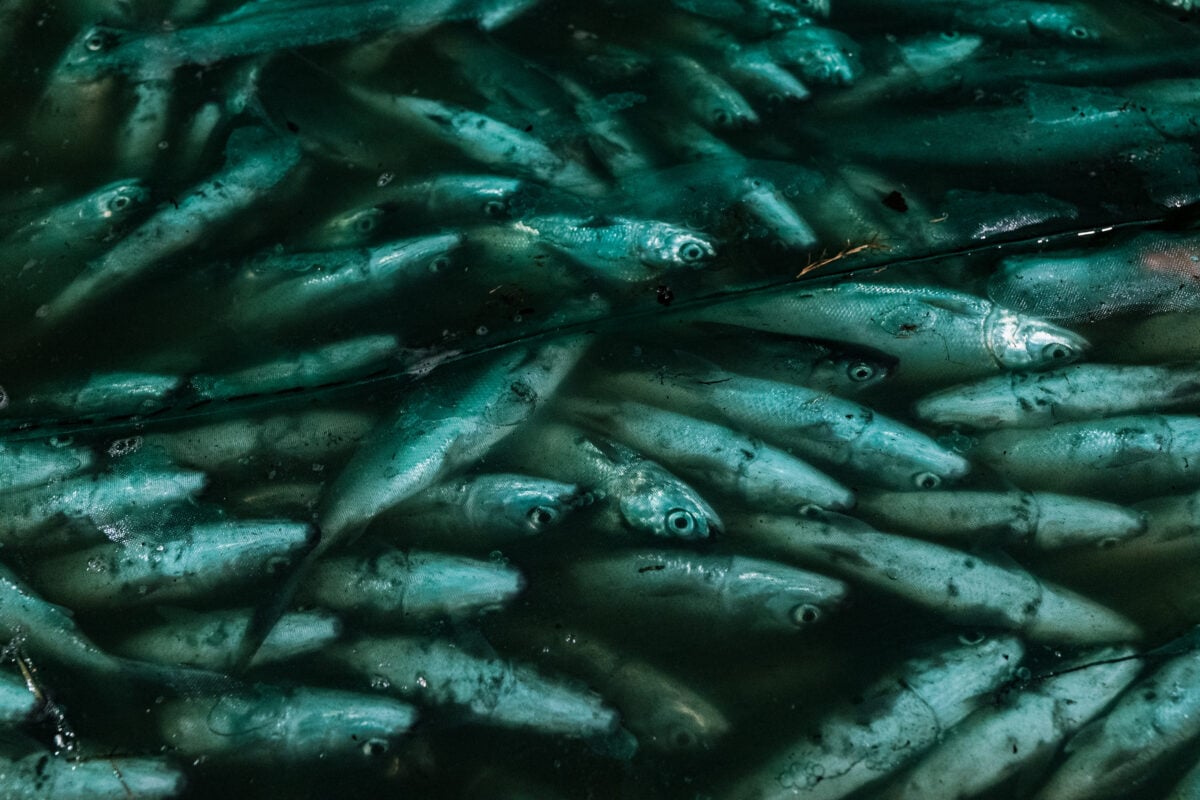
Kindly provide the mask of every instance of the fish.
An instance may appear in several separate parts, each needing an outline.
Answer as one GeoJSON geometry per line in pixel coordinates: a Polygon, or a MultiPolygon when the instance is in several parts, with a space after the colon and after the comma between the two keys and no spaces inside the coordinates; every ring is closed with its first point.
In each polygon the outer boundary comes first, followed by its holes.
{"type": "Polygon", "coordinates": [[[577,507],[589,504],[593,498],[578,485],[545,478],[509,473],[490,473],[459,478],[431,487],[397,507],[398,521],[403,521],[405,539],[410,541],[413,534],[426,534],[449,541],[457,537],[485,538],[498,543],[548,532],[562,525],[577,507]]]}
{"type": "Polygon", "coordinates": [[[945,738],[911,770],[878,796],[883,800],[955,800],[983,794],[1028,764],[1055,753],[1061,742],[1098,714],[1134,680],[1144,663],[1132,649],[1117,647],[1089,651],[1079,657],[1054,666],[1047,676],[1036,676],[996,706],[979,708],[948,732],[945,738]]]}
{"type": "Polygon", "coordinates": [[[31,489],[52,484],[58,481],[75,476],[88,469],[95,463],[96,457],[90,448],[73,444],[70,438],[55,437],[48,440],[18,441],[0,441],[0,491],[31,489]]]}
{"type": "Polygon", "coordinates": [[[834,574],[898,596],[959,625],[1000,627],[1019,632],[1030,641],[1085,645],[1137,641],[1143,634],[1137,625],[1123,615],[1084,596],[1037,577],[1016,565],[1006,566],[971,553],[897,535],[878,532],[858,522],[825,512],[801,517],[793,517],[746,513],[730,518],[728,535],[735,541],[767,548],[771,552],[830,570],[834,574]]]}
{"type": "Polygon", "coordinates": [[[386,302],[397,292],[419,280],[449,269],[454,253],[463,243],[465,236],[457,231],[394,241],[371,248],[358,248],[289,255],[257,261],[243,272],[241,289],[225,314],[231,325],[248,328],[307,321],[317,315],[350,312],[362,307],[386,302]]]}
{"type": "Polygon", "coordinates": [[[767,47],[780,63],[797,68],[802,77],[810,82],[837,86],[848,86],[853,84],[863,72],[860,49],[857,43],[847,35],[837,30],[816,25],[808,25],[787,30],[768,41],[767,47]]]}
{"type": "Polygon", "coordinates": [[[296,252],[348,249],[364,247],[373,241],[377,232],[387,219],[388,210],[379,206],[369,206],[339,212],[316,226],[295,243],[296,252]]]}
{"type": "Polygon", "coordinates": [[[1063,423],[1031,431],[1016,429],[999,430],[982,436],[972,453],[1016,485],[1069,494],[1104,497],[1144,497],[1185,491],[1200,484],[1200,446],[1200,419],[1191,416],[1145,414],[1063,423]]]}
{"type": "Polygon", "coordinates": [[[132,796],[145,800],[178,797],[188,785],[184,772],[166,758],[115,756],[81,759],[48,752],[36,752],[17,759],[0,757],[0,785],[4,785],[6,797],[10,800],[125,800],[132,796]]]}
{"type": "Polygon", "coordinates": [[[684,55],[673,55],[663,59],[659,67],[662,90],[671,94],[688,109],[694,121],[703,126],[718,129],[735,129],[758,124],[761,119],[753,107],[735,88],[695,59],[684,55]]]}
{"type": "Polygon", "coordinates": [[[1101,364],[1076,364],[1060,370],[1036,373],[1010,373],[935,392],[915,403],[914,413],[922,419],[939,425],[954,425],[978,429],[1046,427],[1061,422],[1096,420],[1100,418],[1194,407],[1200,404],[1200,363],[1174,363],[1160,366],[1132,366],[1101,364]]]}
{"type": "Polygon", "coordinates": [[[1194,633],[1168,647],[1173,652],[1120,697],[1108,712],[1075,735],[1065,746],[1066,757],[1035,796],[1040,800],[1063,800],[1110,796],[1132,791],[1171,755],[1178,753],[1200,735],[1200,694],[1193,690],[1200,678],[1200,650],[1196,649],[1194,633]]]}
{"type": "Polygon", "coordinates": [[[823,621],[843,604],[850,589],[839,580],[777,562],[739,555],[708,555],[680,550],[634,550],[574,559],[562,569],[573,592],[569,602],[593,605],[603,596],[606,612],[624,619],[685,620],[692,624],[717,625],[744,633],[794,633],[804,631],[823,621]]]}
{"type": "Polygon", "coordinates": [[[226,143],[226,166],[208,180],[192,187],[176,201],[162,208],[124,237],[103,256],[92,262],[56,296],[37,311],[44,324],[54,324],[115,291],[153,268],[167,258],[201,241],[215,226],[233,219],[258,203],[294,171],[301,161],[300,149],[294,140],[276,138],[261,128],[248,127],[236,130],[226,143]]]}
{"type": "Polygon", "coordinates": [[[465,619],[502,608],[510,603],[527,583],[520,571],[507,564],[427,551],[389,549],[373,555],[328,558],[316,564],[301,590],[300,597],[305,603],[353,616],[371,618],[391,624],[415,624],[438,619],[465,619]]]}
{"type": "Polygon", "coordinates": [[[411,729],[419,716],[412,706],[389,698],[346,691],[304,687],[287,688],[260,685],[218,696],[201,695],[166,700],[157,708],[158,729],[166,746],[186,757],[200,757],[226,763],[263,764],[284,762],[301,765],[313,759],[349,760],[378,759],[388,752],[393,742],[411,729]]]}
{"type": "Polygon", "coordinates": [[[1090,322],[1118,315],[1200,310],[1200,289],[1196,288],[1200,273],[1200,237],[1193,233],[1175,234],[1151,232],[1081,250],[1059,250],[1046,254],[1017,255],[1004,258],[988,283],[988,294],[992,300],[1023,313],[1066,322],[1090,322]]]}
{"type": "Polygon", "coordinates": [[[779,334],[825,339],[878,350],[898,359],[896,375],[910,382],[964,380],[1008,370],[1038,369],[1051,365],[1064,366],[1082,357],[1089,347],[1087,341],[1078,334],[1037,318],[1025,316],[979,297],[934,287],[853,283],[849,282],[828,286],[789,286],[786,290],[750,295],[710,306],[687,315],[685,319],[722,323],[779,334]]]}
{"type": "Polygon", "coordinates": [[[109,373],[94,373],[81,381],[63,381],[42,386],[30,392],[14,393],[10,396],[9,412],[16,418],[46,418],[61,417],[78,419],[132,416],[152,413],[167,408],[184,383],[182,376],[142,372],[113,372],[109,373]]]}
{"type": "MultiPolygon", "coordinates": [[[[247,608],[200,612],[164,607],[156,610],[163,622],[139,628],[121,637],[111,648],[115,654],[136,660],[163,664],[188,666],[217,671],[231,670],[240,643],[249,625],[254,610],[247,608]]],[[[341,637],[344,628],[340,618],[327,611],[316,609],[286,613],[272,631],[250,665],[256,667],[289,661],[320,650],[341,637]]]]}
{"type": "Polygon", "coordinates": [[[423,706],[443,706],[461,710],[475,724],[576,738],[606,737],[615,733],[620,717],[600,697],[574,682],[546,677],[525,663],[473,655],[453,642],[442,639],[388,635],[372,637],[335,645],[322,652],[324,661],[355,676],[375,688],[402,697],[423,706]]]}
{"type": "Polygon", "coordinates": [[[754,507],[794,511],[811,504],[834,511],[854,506],[855,496],[852,491],[813,467],[783,451],[724,426],[636,402],[608,403],[572,398],[566,402],[570,415],[677,471],[686,478],[708,483],[754,507]]]}
{"type": "Polygon", "coordinates": [[[13,261],[22,261],[40,254],[44,257],[67,241],[102,242],[116,235],[145,209],[151,198],[149,187],[143,180],[131,176],[101,186],[83,195],[44,210],[39,211],[0,240],[0,252],[13,261]]]}
{"type": "Polygon", "coordinates": [[[922,537],[973,544],[1023,545],[1041,550],[1080,547],[1108,548],[1125,543],[1147,532],[1146,513],[1102,501],[1042,492],[932,491],[928,492],[862,492],[854,513],[865,521],[882,529],[922,537]]]}
{"type": "Polygon", "coordinates": [[[619,710],[623,723],[637,738],[639,748],[668,755],[699,754],[710,751],[724,739],[731,726],[727,715],[702,694],[682,680],[621,648],[569,626],[556,625],[544,620],[521,620],[519,624],[508,625],[503,635],[506,641],[515,641],[539,661],[547,661],[564,672],[581,675],[619,710]]]}
{"type": "Polygon", "coordinates": [[[553,422],[529,430],[511,447],[506,459],[522,470],[542,471],[556,479],[572,481],[595,496],[600,514],[599,528],[610,532],[625,530],[655,537],[689,540],[708,538],[721,529],[720,517],[696,490],[658,464],[625,446],[599,436],[589,435],[568,424],[553,422]]]}
{"type": "Polygon", "coordinates": [[[192,375],[188,381],[189,387],[201,398],[207,400],[226,399],[341,383],[383,371],[398,353],[399,343],[394,335],[378,334],[334,342],[315,349],[232,372],[213,375],[192,375]]]}
{"type": "MultiPolygon", "coordinates": [[[[135,510],[166,506],[187,501],[204,490],[208,482],[205,473],[175,469],[138,466],[109,472],[68,478],[45,485],[0,493],[0,542],[9,546],[37,547],[56,544],[64,537],[55,531],[64,521],[102,526],[135,510]]],[[[88,537],[68,534],[66,540],[76,543],[86,542],[88,537]]]]}
{"type": "Polygon", "coordinates": [[[540,139],[490,116],[465,107],[437,100],[407,95],[392,95],[352,85],[348,90],[350,96],[369,109],[429,138],[459,150],[462,154],[487,166],[502,169],[570,192],[595,197],[603,191],[604,182],[584,165],[559,155],[540,139]]]}
{"type": "Polygon", "coordinates": [[[801,797],[813,800],[835,800],[891,775],[936,743],[988,697],[1012,672],[1024,653],[1020,641],[1013,636],[979,637],[962,642],[943,642],[889,670],[882,679],[860,692],[861,702],[841,702],[828,711],[813,734],[798,738],[743,774],[717,795],[728,800],[760,800],[801,797]]]}
{"type": "Polygon", "coordinates": [[[604,278],[621,281],[641,281],[655,279],[667,271],[708,268],[718,254],[716,242],[709,236],[682,226],[656,220],[621,217],[580,217],[553,215],[523,217],[504,229],[480,229],[470,236],[491,246],[522,251],[541,246],[561,253],[604,278]]]}
{"type": "Polygon", "coordinates": [[[41,699],[35,693],[31,691],[24,681],[8,674],[0,674],[0,727],[8,728],[17,726],[31,720],[42,704],[41,699]]]}
{"type": "Polygon", "coordinates": [[[282,570],[316,540],[316,530],[309,524],[282,520],[226,521],[195,524],[182,531],[167,531],[163,537],[130,537],[127,541],[102,544],[43,559],[34,567],[35,581],[51,597],[74,608],[119,608],[143,604],[194,600],[222,590],[245,585],[282,570]]]}
{"type": "Polygon", "coordinates": [[[380,423],[330,486],[317,513],[322,539],[315,552],[322,553],[355,537],[375,515],[424,491],[454,471],[472,464],[523,424],[541,404],[547,402],[587,347],[587,338],[578,335],[558,338],[536,346],[516,347],[492,360],[463,366],[462,370],[447,370],[444,380],[436,380],[441,371],[426,379],[414,397],[407,398],[394,415],[380,423]]]}
{"type": "Polygon", "coordinates": [[[594,387],[599,395],[613,393],[697,417],[715,419],[758,436],[779,447],[791,449],[800,456],[850,470],[857,478],[898,488],[932,489],[968,474],[969,462],[917,431],[854,402],[798,386],[751,378],[700,364],[677,373],[631,371],[605,375],[594,387]]]}
{"type": "Polygon", "coordinates": [[[240,414],[215,421],[168,431],[151,431],[134,438],[133,443],[141,449],[162,454],[173,463],[208,473],[239,473],[249,468],[268,470],[279,463],[335,463],[351,451],[370,434],[377,422],[371,414],[336,408],[319,408],[292,412],[279,412],[255,415],[240,414]]]}

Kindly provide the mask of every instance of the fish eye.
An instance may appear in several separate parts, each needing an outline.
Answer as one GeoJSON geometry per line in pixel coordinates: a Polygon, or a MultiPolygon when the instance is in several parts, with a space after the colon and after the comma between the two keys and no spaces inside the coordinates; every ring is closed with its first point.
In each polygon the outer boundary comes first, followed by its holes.
{"type": "Polygon", "coordinates": [[[387,741],[382,739],[374,738],[363,743],[362,750],[365,755],[369,757],[377,757],[387,753],[389,747],[387,741]]]}
{"type": "Polygon", "coordinates": [[[110,200],[108,207],[110,211],[115,212],[122,210],[130,204],[131,200],[127,196],[118,195],[110,200]]]}
{"type": "Polygon", "coordinates": [[[961,643],[968,646],[974,646],[980,644],[986,639],[986,635],[980,630],[964,632],[957,637],[961,643]]]}
{"type": "Polygon", "coordinates": [[[915,486],[920,489],[934,489],[941,485],[941,478],[936,474],[929,472],[923,472],[915,475],[913,479],[915,486]]]}
{"type": "Polygon", "coordinates": [[[539,528],[553,524],[557,520],[558,514],[556,510],[550,507],[542,506],[538,506],[529,510],[527,514],[527,519],[534,528],[539,528]]]}
{"type": "Polygon", "coordinates": [[[697,242],[690,242],[683,245],[678,252],[680,258],[686,262],[693,262],[701,260],[706,256],[706,249],[697,242]]]}
{"type": "Polygon", "coordinates": [[[802,604],[793,608],[790,614],[792,623],[798,626],[810,625],[816,622],[820,619],[821,615],[820,609],[816,606],[811,604],[802,604]]]}
{"type": "Polygon", "coordinates": [[[111,34],[101,31],[96,31],[89,35],[84,41],[84,45],[86,49],[92,52],[100,52],[111,48],[115,43],[115,39],[111,34]]]}
{"type": "Polygon", "coordinates": [[[277,556],[268,560],[265,565],[264,571],[271,576],[278,576],[285,572],[291,564],[291,560],[285,556],[277,556]]]}
{"type": "Polygon", "coordinates": [[[823,513],[821,507],[815,504],[809,503],[801,506],[798,510],[798,515],[805,518],[816,519],[821,517],[823,513]]]}
{"type": "Polygon", "coordinates": [[[441,272],[450,266],[450,259],[444,255],[433,260],[429,265],[429,271],[433,273],[441,272]]]}
{"type": "Polygon", "coordinates": [[[690,732],[681,729],[675,732],[672,738],[675,745],[680,748],[689,748],[695,743],[695,739],[690,732]]]}
{"type": "Polygon", "coordinates": [[[953,41],[958,39],[960,35],[958,31],[947,31],[940,34],[940,38],[947,41],[953,41]]]}
{"type": "Polygon", "coordinates": [[[1081,26],[1075,26],[1069,29],[1069,35],[1074,38],[1081,39],[1089,38],[1090,34],[1089,30],[1081,26]]]}
{"type": "Polygon", "coordinates": [[[1074,351],[1069,347],[1061,343],[1052,343],[1045,346],[1042,350],[1042,354],[1045,359],[1050,361],[1067,359],[1074,355],[1074,351]]]}
{"type": "Polygon", "coordinates": [[[712,118],[714,122],[720,125],[726,125],[730,123],[731,118],[727,111],[718,108],[713,111],[712,118]]]}
{"type": "Polygon", "coordinates": [[[376,226],[376,220],[372,217],[363,217],[355,222],[355,229],[360,233],[369,233],[374,230],[376,226]]]}
{"type": "Polygon", "coordinates": [[[504,203],[496,200],[490,200],[484,204],[483,209],[484,215],[490,218],[500,218],[506,215],[506,208],[504,203]]]}
{"type": "Polygon", "coordinates": [[[875,377],[876,373],[876,369],[870,363],[859,361],[851,364],[848,368],[847,372],[848,376],[852,381],[859,382],[867,381],[875,377]]]}
{"type": "Polygon", "coordinates": [[[688,535],[694,532],[697,527],[696,521],[693,515],[687,511],[682,509],[672,509],[666,516],[666,526],[669,533],[680,535],[688,535]]]}

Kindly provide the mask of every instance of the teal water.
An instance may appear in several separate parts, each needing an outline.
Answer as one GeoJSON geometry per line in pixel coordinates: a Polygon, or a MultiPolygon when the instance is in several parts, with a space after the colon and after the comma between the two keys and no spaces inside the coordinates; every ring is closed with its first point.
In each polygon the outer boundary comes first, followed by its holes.
{"type": "MultiPolygon", "coordinates": [[[[442,393],[427,427],[456,412],[471,375],[515,351],[578,335],[587,346],[575,366],[499,443],[437,474],[440,482],[517,469],[567,481],[560,464],[520,452],[545,421],[625,398],[614,374],[698,375],[701,386],[781,367],[777,348],[794,348],[798,362],[868,363],[883,376],[861,387],[839,373],[835,391],[968,459],[970,472],[939,487],[964,491],[1061,491],[1123,506],[1194,491],[1186,437],[1131,452],[1092,483],[1081,460],[1044,479],[1007,472],[980,450],[987,431],[920,420],[912,406],[931,392],[1013,369],[997,361],[966,362],[920,324],[963,310],[944,298],[789,336],[752,331],[769,319],[745,298],[786,297],[849,281],[984,297],[1088,340],[1078,363],[1152,365],[1195,361],[1196,168],[1195,19],[1179,10],[1133,1],[1069,5],[1089,34],[1067,42],[1021,18],[1021,3],[978,17],[971,3],[844,3],[811,22],[789,4],[539,4],[490,32],[472,3],[450,3],[430,25],[411,26],[425,5],[406,8],[403,24],[337,43],[209,57],[171,69],[146,60],[62,78],[62,54],[95,22],[147,36],[204,25],[234,10],[236,3],[0,5],[7,112],[0,121],[4,336],[0,344],[3,444],[46,443],[93,453],[88,475],[120,474],[162,464],[205,472],[205,489],[184,503],[98,510],[81,520],[50,519],[33,543],[4,545],[0,559],[52,603],[66,591],[43,565],[76,547],[166,540],[185,522],[278,517],[324,525],[358,453],[387,436],[388,420],[418,414],[423,390],[442,393]],[[195,221],[195,236],[59,316],[59,298],[120,245],[144,234],[224,168],[232,130],[262,127],[264,141],[301,152],[297,166],[235,214],[195,221]],[[333,273],[328,219],[359,208],[374,210],[340,242],[362,248],[438,233],[463,237],[445,257],[424,256],[390,282],[254,307],[257,298],[299,276],[333,273]],[[470,108],[542,142],[562,165],[536,174],[519,151],[486,156],[414,117],[369,107],[362,90],[470,108]],[[553,238],[554,217],[585,233],[637,218],[673,225],[714,246],[699,268],[666,269],[626,250],[611,256],[553,238]],[[346,374],[251,380],[228,396],[205,396],[202,376],[220,376],[360,336],[395,335],[399,349],[346,374]],[[179,386],[145,409],[28,402],[49,389],[117,371],[177,376],[179,386]],[[115,181],[142,181],[145,197],[101,221],[75,212],[62,230],[38,225],[57,206],[115,181]],[[850,77],[838,81],[767,46],[810,27],[833,30],[850,77]],[[520,182],[498,201],[451,202],[414,184],[465,173],[520,182]],[[1030,291],[1003,280],[1003,263],[1039,255],[1083,257],[1098,289],[1062,266],[1030,291]],[[813,95],[784,101],[730,64],[758,46],[813,95]],[[940,46],[980,39],[959,61],[923,76],[908,44],[946,31],[940,46]],[[759,119],[729,126],[712,116],[717,105],[736,115],[739,102],[691,65],[740,95],[759,119]],[[1170,477],[1132,467],[1170,449],[1185,465],[1170,477]],[[275,426],[245,453],[229,442],[235,426],[275,426]],[[765,191],[803,226],[766,216],[750,192],[765,191]],[[221,459],[205,453],[213,438],[230,448],[221,459]]],[[[467,652],[519,661],[574,686],[596,690],[632,731],[656,698],[623,705],[597,672],[570,659],[595,638],[694,692],[722,715],[728,728],[707,745],[616,736],[587,739],[482,725],[468,710],[420,700],[420,722],[380,754],[243,763],[176,751],[157,729],[165,701],[212,691],[108,682],[18,642],[3,667],[36,666],[38,686],[62,712],[13,729],[10,751],[54,750],[69,730],[77,756],[161,756],[188,776],[187,797],[725,797],[730,787],[923,647],[1012,626],[987,608],[952,615],[845,573],[847,601],[809,630],[753,632],[725,610],[663,613],[660,600],[578,587],[570,568],[598,555],[646,550],[759,557],[832,575],[836,570],[758,543],[727,521],[758,511],[711,476],[685,479],[725,522],[707,541],[656,539],[615,522],[602,497],[538,536],[510,540],[430,539],[404,504],[374,514],[347,553],[419,546],[514,567],[526,586],[501,608],[451,619],[371,621],[345,614],[344,641],[409,632],[454,642],[467,652]]],[[[1149,654],[1200,623],[1194,576],[1199,565],[1193,525],[1172,540],[1046,551],[987,538],[927,539],[1076,592],[1137,625],[1136,652],[1149,654]]],[[[105,650],[164,617],[163,605],[195,610],[267,606],[296,560],[251,570],[241,585],[166,604],[149,597],[127,609],[72,609],[81,631],[105,650]]],[[[977,699],[981,708],[1003,706],[1081,653],[1080,643],[1041,636],[1025,641],[1024,667],[977,699]]],[[[233,675],[236,682],[378,691],[382,686],[311,655],[233,675]]],[[[1194,738],[1146,770],[1104,796],[1163,797],[1194,761],[1194,738]]],[[[985,797],[1032,797],[1063,759],[1062,738],[985,797]]],[[[724,409],[686,412],[808,457],[770,424],[779,408],[736,423],[724,409]]],[[[817,461],[813,464],[857,494],[890,487],[882,474],[817,461]]],[[[302,0],[259,0],[268,25],[327,6],[302,0]]],[[[1178,406],[1162,401],[1132,412],[1196,418],[1186,387],[1178,406]]],[[[872,798],[903,774],[899,768],[853,795],[872,798]]]]}

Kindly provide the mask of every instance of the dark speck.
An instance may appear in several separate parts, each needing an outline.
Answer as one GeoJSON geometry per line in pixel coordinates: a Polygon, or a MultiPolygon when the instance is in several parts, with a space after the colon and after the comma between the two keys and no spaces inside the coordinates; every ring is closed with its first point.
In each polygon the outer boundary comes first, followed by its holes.
{"type": "Polygon", "coordinates": [[[670,306],[674,299],[674,294],[670,287],[665,285],[658,285],[656,288],[656,299],[659,304],[665,306],[670,306]]]}
{"type": "Polygon", "coordinates": [[[665,569],[665,565],[661,564],[654,565],[649,565],[638,569],[639,574],[644,573],[651,571],[661,571],[665,569]]]}
{"type": "Polygon", "coordinates": [[[290,120],[286,120],[286,126],[289,131],[293,133],[298,133],[300,129],[298,124],[290,120]]]}
{"type": "Polygon", "coordinates": [[[882,203],[887,207],[895,211],[903,213],[908,211],[908,205],[902,194],[898,191],[894,190],[882,199],[882,203]]]}

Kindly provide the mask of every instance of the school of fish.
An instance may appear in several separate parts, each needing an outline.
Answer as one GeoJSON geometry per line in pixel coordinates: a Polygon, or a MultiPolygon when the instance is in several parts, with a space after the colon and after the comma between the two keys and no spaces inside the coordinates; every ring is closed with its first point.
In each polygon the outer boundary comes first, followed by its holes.
{"type": "Polygon", "coordinates": [[[594,798],[801,800],[1200,800],[1200,59],[1200,19],[1191,0],[291,0],[0,0],[0,417],[0,800],[251,797],[594,798]]]}

